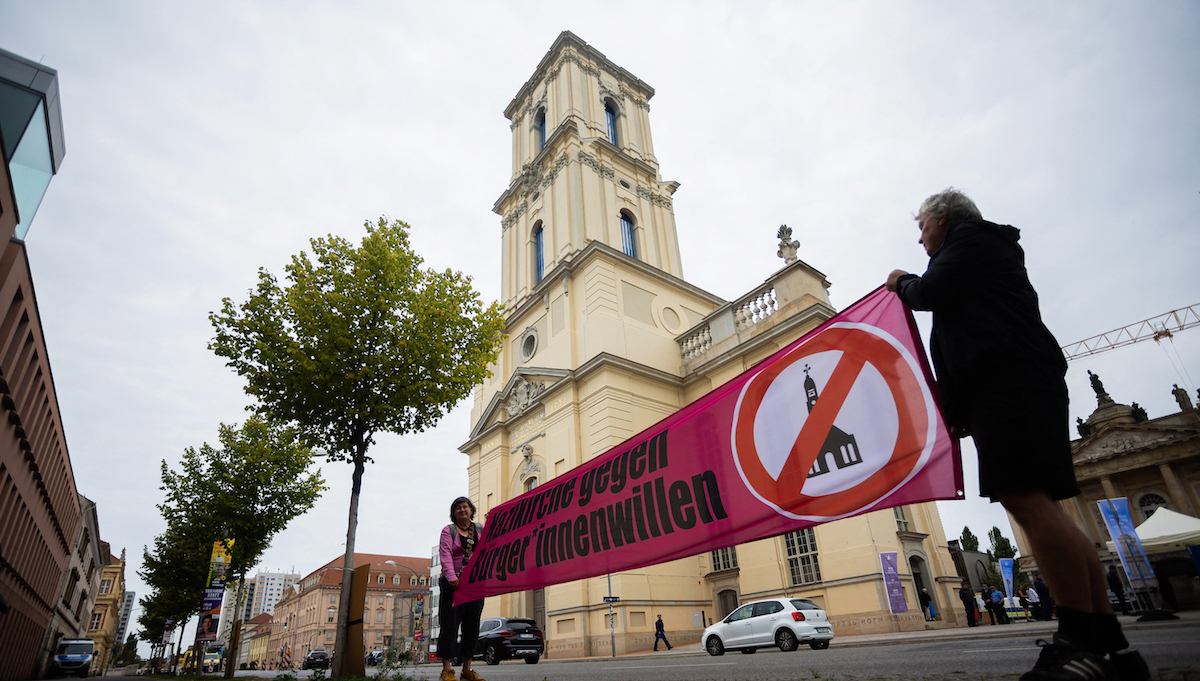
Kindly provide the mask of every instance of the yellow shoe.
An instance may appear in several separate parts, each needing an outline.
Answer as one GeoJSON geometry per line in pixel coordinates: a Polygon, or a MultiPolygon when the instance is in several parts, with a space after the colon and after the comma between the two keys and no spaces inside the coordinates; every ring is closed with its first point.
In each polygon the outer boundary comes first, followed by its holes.
{"type": "Polygon", "coordinates": [[[460,677],[462,681],[485,681],[487,680],[480,676],[472,669],[468,670],[463,670],[460,677]]]}
{"type": "Polygon", "coordinates": [[[443,669],[439,677],[439,681],[456,681],[455,674],[453,670],[449,670],[443,669]]]}

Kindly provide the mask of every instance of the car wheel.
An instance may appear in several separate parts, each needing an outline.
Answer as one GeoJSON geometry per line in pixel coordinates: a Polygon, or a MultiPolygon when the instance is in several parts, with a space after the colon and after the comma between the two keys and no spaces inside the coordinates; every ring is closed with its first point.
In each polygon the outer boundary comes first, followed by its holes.
{"type": "Polygon", "coordinates": [[[757,648],[749,648],[741,649],[741,653],[746,655],[753,654],[757,652],[757,648]]]}
{"type": "Polygon", "coordinates": [[[725,652],[723,644],[719,637],[713,635],[706,642],[706,651],[712,656],[721,656],[725,652]]]}
{"type": "Polygon", "coordinates": [[[820,650],[828,648],[830,643],[827,639],[823,641],[814,641],[809,643],[810,648],[814,650],[820,650]]]}
{"type": "Polygon", "coordinates": [[[540,656],[536,655],[531,656],[527,656],[524,658],[526,664],[536,664],[539,662],[540,656]]]}
{"type": "Polygon", "coordinates": [[[796,650],[798,646],[798,640],[794,633],[789,629],[780,629],[776,636],[776,644],[781,651],[788,652],[796,650]]]}
{"type": "Polygon", "coordinates": [[[500,660],[500,655],[494,644],[487,646],[484,651],[484,661],[489,665],[494,666],[499,664],[500,660]]]}

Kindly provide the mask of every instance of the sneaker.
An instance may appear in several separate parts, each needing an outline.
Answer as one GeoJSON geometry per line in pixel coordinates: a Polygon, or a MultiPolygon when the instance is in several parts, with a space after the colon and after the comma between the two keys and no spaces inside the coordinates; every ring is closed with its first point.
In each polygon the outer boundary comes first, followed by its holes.
{"type": "Polygon", "coordinates": [[[456,677],[453,670],[449,670],[443,669],[440,674],[439,681],[456,681],[456,677]]]}
{"type": "Polygon", "coordinates": [[[1109,658],[1121,681],[1148,681],[1151,677],[1148,667],[1138,651],[1129,651],[1127,652],[1113,652],[1109,654],[1109,658]]]}
{"type": "Polygon", "coordinates": [[[1112,664],[1104,657],[1073,646],[1064,638],[1055,633],[1052,643],[1039,639],[1036,644],[1042,649],[1039,657],[1032,670],[1021,676],[1019,681],[1118,681],[1120,677],[1112,664]]]}
{"type": "Polygon", "coordinates": [[[487,680],[480,676],[472,669],[468,670],[463,670],[460,676],[461,681],[485,681],[487,680]]]}

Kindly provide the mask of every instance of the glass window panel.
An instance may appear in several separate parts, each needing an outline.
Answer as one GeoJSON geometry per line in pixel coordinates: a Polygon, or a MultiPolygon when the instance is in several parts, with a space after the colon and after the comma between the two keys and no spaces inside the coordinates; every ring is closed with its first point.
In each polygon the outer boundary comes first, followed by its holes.
{"type": "Polygon", "coordinates": [[[17,210],[20,219],[15,232],[16,238],[23,240],[36,213],[53,176],[48,135],[42,105],[39,103],[27,129],[12,157],[9,166],[12,184],[16,198],[17,210]]]}

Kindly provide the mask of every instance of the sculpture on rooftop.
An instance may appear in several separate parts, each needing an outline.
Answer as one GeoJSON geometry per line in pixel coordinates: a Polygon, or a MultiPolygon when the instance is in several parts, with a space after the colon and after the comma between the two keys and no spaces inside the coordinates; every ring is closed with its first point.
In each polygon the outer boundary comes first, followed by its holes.
{"type": "Polygon", "coordinates": [[[791,264],[797,260],[797,256],[798,248],[800,244],[798,240],[791,239],[793,230],[785,224],[782,224],[777,232],[777,236],[780,240],[780,244],[777,256],[784,259],[786,264],[791,264]]]}
{"type": "Polygon", "coordinates": [[[1172,392],[1179,406],[1181,411],[1189,411],[1193,409],[1192,403],[1187,391],[1174,383],[1172,392]]]}
{"type": "Polygon", "coordinates": [[[1088,373],[1092,387],[1098,397],[1105,395],[1106,392],[1099,376],[1088,370],[1088,373]]]}

